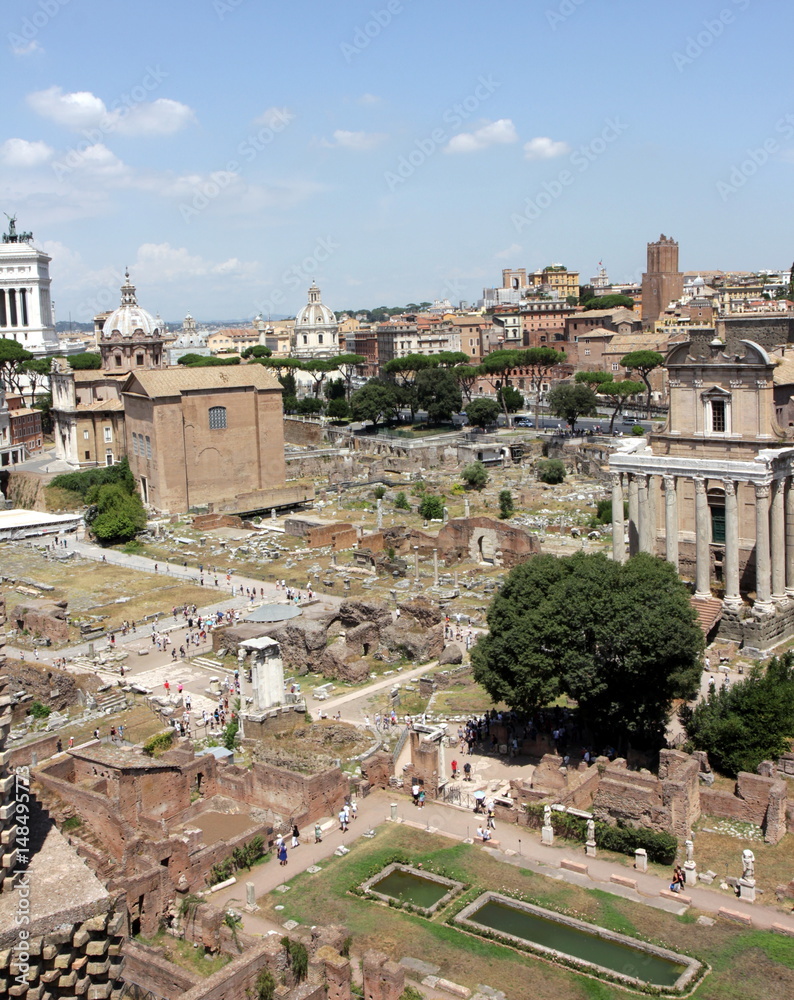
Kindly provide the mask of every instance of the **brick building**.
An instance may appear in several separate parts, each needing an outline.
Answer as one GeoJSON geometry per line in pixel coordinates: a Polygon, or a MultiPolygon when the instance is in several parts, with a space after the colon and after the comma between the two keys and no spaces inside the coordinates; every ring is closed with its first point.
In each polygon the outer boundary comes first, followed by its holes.
{"type": "Polygon", "coordinates": [[[285,478],[281,385],[270,371],[256,364],[236,367],[152,370],[133,372],[121,390],[125,416],[126,454],[145,503],[163,512],[185,511],[194,506],[223,501],[235,495],[281,485],[285,478]]]}
{"type": "Polygon", "coordinates": [[[647,270],[642,276],[642,314],[643,324],[650,325],[665,311],[670,303],[682,297],[685,278],[679,268],[679,247],[676,241],[662,234],[657,242],[647,244],[647,270]]]}

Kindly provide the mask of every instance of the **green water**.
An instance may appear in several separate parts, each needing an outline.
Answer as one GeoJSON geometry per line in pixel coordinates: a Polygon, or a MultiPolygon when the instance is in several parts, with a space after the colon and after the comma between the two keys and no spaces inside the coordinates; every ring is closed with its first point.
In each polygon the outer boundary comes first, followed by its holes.
{"type": "Polygon", "coordinates": [[[684,971],[684,966],[645,952],[628,944],[624,945],[599,938],[587,932],[496,901],[488,901],[468,919],[473,922],[502,933],[506,933],[579,959],[593,963],[613,971],[658,986],[673,986],[684,971]]]}
{"type": "Polygon", "coordinates": [[[448,886],[427,878],[397,869],[371,885],[372,890],[387,896],[406,901],[414,905],[425,908],[431,907],[441,899],[450,890],[448,886]]]}

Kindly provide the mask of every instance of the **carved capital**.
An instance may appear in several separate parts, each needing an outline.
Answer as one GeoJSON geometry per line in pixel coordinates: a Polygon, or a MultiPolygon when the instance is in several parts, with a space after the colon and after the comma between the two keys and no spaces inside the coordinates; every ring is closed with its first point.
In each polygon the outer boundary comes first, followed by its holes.
{"type": "Polygon", "coordinates": [[[706,492],[706,482],[704,478],[700,477],[694,477],[695,490],[697,495],[705,496],[706,492]]]}
{"type": "Polygon", "coordinates": [[[723,482],[726,498],[734,498],[736,495],[736,485],[734,481],[730,480],[726,480],[723,482]]]}
{"type": "Polygon", "coordinates": [[[646,489],[648,484],[648,475],[643,473],[633,473],[632,477],[640,489],[646,489]]]}
{"type": "Polygon", "coordinates": [[[613,488],[618,488],[618,489],[622,487],[622,477],[621,473],[614,472],[610,474],[611,476],[611,484],[613,488]]]}
{"type": "Polygon", "coordinates": [[[671,475],[666,475],[662,477],[663,487],[669,499],[676,496],[676,477],[671,475]]]}
{"type": "Polygon", "coordinates": [[[756,499],[768,499],[770,492],[770,484],[755,484],[755,493],[756,499]]]}

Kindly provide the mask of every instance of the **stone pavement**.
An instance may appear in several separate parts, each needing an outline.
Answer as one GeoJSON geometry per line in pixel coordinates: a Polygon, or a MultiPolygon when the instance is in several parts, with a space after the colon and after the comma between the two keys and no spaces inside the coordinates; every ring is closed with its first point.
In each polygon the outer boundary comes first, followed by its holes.
{"type": "MultiPolygon", "coordinates": [[[[482,819],[469,811],[438,801],[428,801],[422,810],[417,809],[406,794],[378,790],[359,801],[358,817],[343,835],[336,822],[325,832],[321,845],[314,844],[313,828],[301,831],[303,842],[297,850],[289,850],[288,867],[282,868],[275,859],[249,873],[241,873],[237,884],[209,896],[212,903],[242,909],[245,902],[245,882],[250,881],[255,885],[257,898],[271,892],[297,874],[328,859],[341,844],[349,847],[370,828],[381,832],[390,815],[390,803],[397,803],[398,820],[458,840],[473,836],[482,819]]],[[[586,858],[582,849],[575,846],[542,846],[535,830],[499,822],[495,835],[499,842],[498,848],[483,845],[482,849],[504,862],[588,888],[596,888],[637,902],[674,913],[684,913],[689,905],[685,898],[660,896],[661,891],[669,891],[669,881],[651,872],[641,873],[605,858],[586,858]],[[561,868],[563,859],[587,865],[587,875],[561,868]],[[636,881],[636,888],[611,882],[612,875],[636,881]]],[[[794,917],[772,907],[744,902],[723,891],[698,885],[687,889],[684,896],[692,899],[691,906],[715,917],[721,908],[743,915],[757,928],[769,930],[774,924],[794,935],[794,917]]],[[[259,915],[243,912],[244,929],[250,934],[263,934],[280,928],[259,915]]]]}

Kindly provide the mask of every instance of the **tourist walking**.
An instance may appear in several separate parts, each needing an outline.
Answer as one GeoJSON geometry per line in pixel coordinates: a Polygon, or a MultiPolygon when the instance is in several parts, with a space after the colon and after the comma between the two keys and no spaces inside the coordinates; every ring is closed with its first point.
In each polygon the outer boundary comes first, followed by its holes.
{"type": "Polygon", "coordinates": [[[316,844],[322,843],[322,830],[321,826],[319,822],[317,822],[314,829],[315,841],[316,844]]]}
{"type": "Polygon", "coordinates": [[[300,844],[300,837],[299,830],[296,824],[293,824],[292,831],[292,836],[291,845],[293,849],[298,847],[300,844]]]}
{"type": "Polygon", "coordinates": [[[282,842],[282,843],[278,850],[278,856],[279,862],[281,866],[286,866],[288,863],[288,854],[286,844],[282,842]]]}

